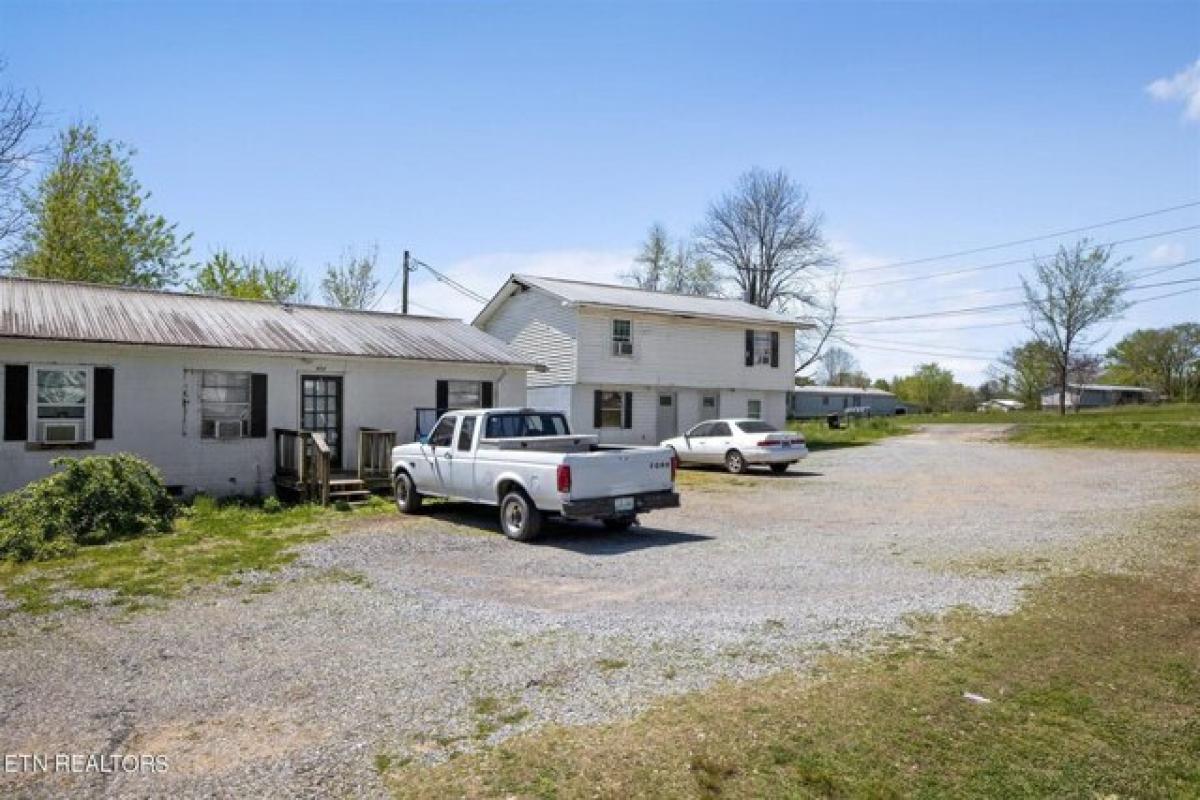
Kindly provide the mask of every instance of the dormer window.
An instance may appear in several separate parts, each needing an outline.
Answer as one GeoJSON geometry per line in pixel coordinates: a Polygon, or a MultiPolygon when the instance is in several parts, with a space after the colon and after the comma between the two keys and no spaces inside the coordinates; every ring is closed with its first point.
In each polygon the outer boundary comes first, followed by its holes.
{"type": "Polygon", "coordinates": [[[613,319],[611,327],[611,340],[612,356],[633,356],[632,325],[631,320],[625,319],[613,319]]]}

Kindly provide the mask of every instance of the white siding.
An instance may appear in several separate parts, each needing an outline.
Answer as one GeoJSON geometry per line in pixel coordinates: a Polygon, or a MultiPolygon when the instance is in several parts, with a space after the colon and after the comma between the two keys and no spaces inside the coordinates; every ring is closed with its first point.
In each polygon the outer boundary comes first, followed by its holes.
{"type": "Polygon", "coordinates": [[[96,442],[94,450],[28,450],[24,442],[0,441],[0,492],[9,491],[50,472],[49,461],[58,455],[79,456],[126,451],[144,456],[162,471],[167,483],[216,494],[268,493],[272,490],[273,440],[271,429],[299,427],[299,382],[301,373],[343,375],[344,469],[355,465],[358,428],[369,427],[396,430],[400,441],[412,440],[416,408],[435,406],[437,379],[496,380],[495,405],[520,406],[526,403],[525,374],[519,369],[378,359],[345,358],[337,359],[244,354],[204,350],[74,344],[4,342],[0,363],[50,363],[110,366],[114,369],[114,439],[96,442]],[[257,372],[268,375],[267,438],[215,441],[199,437],[198,394],[193,384],[185,393],[185,383],[195,380],[191,371],[205,369],[257,372]]]}
{"type": "Polygon", "coordinates": [[[578,380],[582,383],[766,390],[790,390],[794,382],[794,330],[789,327],[772,328],[764,325],[734,324],[706,320],[581,309],[578,326],[579,348],[578,380]],[[778,330],[779,338],[779,367],[745,365],[745,330],[756,327],[760,330],[778,330]],[[611,349],[611,321],[615,318],[632,319],[634,356],[613,356],[611,349]]]}
{"type": "Polygon", "coordinates": [[[560,299],[540,290],[531,288],[509,297],[483,327],[486,332],[513,346],[532,360],[545,365],[549,371],[541,373],[532,370],[528,377],[528,386],[535,387],[569,384],[576,380],[576,344],[578,312],[573,308],[564,305],[560,299]]]}

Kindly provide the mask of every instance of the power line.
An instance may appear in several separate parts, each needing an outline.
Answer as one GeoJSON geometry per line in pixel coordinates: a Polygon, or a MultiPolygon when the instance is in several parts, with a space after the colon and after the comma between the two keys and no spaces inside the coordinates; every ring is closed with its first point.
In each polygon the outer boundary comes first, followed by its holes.
{"type": "Polygon", "coordinates": [[[903,261],[872,267],[867,267],[847,272],[864,272],[879,271],[986,252],[1063,236],[1160,215],[1200,205],[1200,200],[1128,216],[1080,227],[1062,230],[1052,233],[1004,242],[992,245],[903,261]]]}
{"type": "MultiPolygon", "coordinates": [[[[896,316],[866,318],[854,320],[848,320],[843,324],[871,324],[884,321],[898,321],[902,320],[934,318],[942,316],[955,316],[980,313],[988,313],[999,310],[1023,307],[1025,302],[1014,302],[965,308],[896,316]]],[[[1129,286],[1127,290],[1136,290],[1189,283],[1200,282],[1200,278],[1189,278],[1171,281],[1129,286]]]]}
{"type": "MultiPolygon", "coordinates": [[[[1038,261],[1040,257],[1034,256],[989,263],[976,266],[893,279],[872,283],[842,287],[841,291],[851,291],[888,286],[911,282],[971,273],[1038,261]]],[[[1193,225],[1120,240],[1114,240],[1096,245],[1098,247],[1110,247],[1200,229],[1200,225],[1193,225]]],[[[856,272],[868,270],[854,270],[856,272]]]]}
{"type": "Polygon", "coordinates": [[[423,267],[433,275],[435,279],[466,297],[477,302],[487,304],[488,298],[477,292],[465,286],[454,279],[427,264],[419,259],[413,258],[412,260],[414,264],[423,267]]]}

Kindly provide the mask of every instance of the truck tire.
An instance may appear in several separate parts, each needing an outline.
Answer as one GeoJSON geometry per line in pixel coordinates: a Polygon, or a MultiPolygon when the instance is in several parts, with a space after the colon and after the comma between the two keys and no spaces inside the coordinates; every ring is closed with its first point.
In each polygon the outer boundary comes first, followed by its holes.
{"type": "Polygon", "coordinates": [[[418,514],[421,508],[424,497],[417,490],[414,483],[407,472],[400,471],[396,474],[393,486],[395,503],[399,512],[403,514],[418,514]]]}
{"type": "Polygon", "coordinates": [[[515,541],[528,542],[536,538],[540,533],[543,516],[524,492],[514,489],[506,494],[501,502],[499,512],[501,530],[509,538],[515,541]]]}
{"type": "Polygon", "coordinates": [[[727,470],[733,474],[741,474],[746,471],[747,465],[743,456],[738,450],[729,450],[725,457],[725,465],[727,470]]]}
{"type": "Polygon", "coordinates": [[[624,532],[637,522],[636,516],[622,516],[624,517],[609,518],[602,520],[603,525],[606,530],[610,532],[624,532]]]}

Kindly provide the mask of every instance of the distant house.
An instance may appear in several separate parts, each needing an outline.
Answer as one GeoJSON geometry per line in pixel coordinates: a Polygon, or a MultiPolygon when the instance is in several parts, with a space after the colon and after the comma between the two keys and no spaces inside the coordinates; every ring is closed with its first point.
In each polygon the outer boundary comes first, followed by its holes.
{"type": "Polygon", "coordinates": [[[272,491],[280,461],[305,443],[298,431],[321,434],[333,470],[355,471],[369,441],[377,461],[386,459],[385,444],[391,440],[408,441],[420,432],[422,421],[449,407],[525,404],[525,374],[534,362],[491,336],[458,320],[335,309],[43,280],[0,278],[0,406],[3,410],[3,436],[0,440],[0,491],[9,491],[48,473],[55,456],[131,452],[147,458],[163,472],[166,482],[181,493],[246,494],[272,491]]]}
{"type": "Polygon", "coordinates": [[[865,407],[870,409],[872,414],[882,416],[895,415],[901,407],[893,393],[874,388],[839,387],[821,386],[796,387],[789,396],[789,415],[793,418],[800,419],[817,418],[852,407],[865,407]]]}
{"type": "MultiPolygon", "coordinates": [[[[1117,385],[1090,384],[1068,384],[1065,400],[1067,410],[1075,410],[1123,405],[1153,403],[1159,399],[1159,393],[1152,388],[1117,385]]],[[[1041,400],[1042,410],[1055,410],[1059,409],[1060,393],[1059,387],[1048,387],[1042,393],[1041,400]]]]}
{"type": "Polygon", "coordinates": [[[1025,408],[1025,404],[1017,400],[995,398],[977,404],[977,412],[1008,412],[1021,410],[1025,408]]]}
{"type": "Polygon", "coordinates": [[[473,324],[549,368],[528,376],[530,405],[563,411],[576,431],[597,434],[602,443],[652,444],[685,431],[701,420],[722,417],[758,418],[782,427],[787,415],[787,395],[793,384],[795,330],[803,325],[781,314],[736,300],[644,291],[631,287],[525,275],[512,275],[478,315],[473,324]]]}

